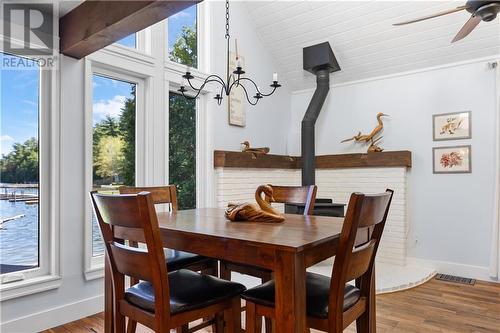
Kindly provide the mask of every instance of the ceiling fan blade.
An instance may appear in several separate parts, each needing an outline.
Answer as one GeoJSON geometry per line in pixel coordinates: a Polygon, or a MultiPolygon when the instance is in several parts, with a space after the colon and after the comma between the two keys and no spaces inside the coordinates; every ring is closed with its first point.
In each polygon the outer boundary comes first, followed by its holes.
{"type": "Polygon", "coordinates": [[[452,43],[453,43],[460,40],[464,38],[472,32],[481,21],[481,19],[479,16],[475,16],[473,15],[465,24],[460,30],[457,34],[452,41],[452,43]]]}
{"type": "Polygon", "coordinates": [[[413,23],[438,17],[461,11],[467,8],[469,8],[465,5],[453,9],[444,11],[434,14],[407,21],[393,24],[393,26],[399,26],[413,23]]]}

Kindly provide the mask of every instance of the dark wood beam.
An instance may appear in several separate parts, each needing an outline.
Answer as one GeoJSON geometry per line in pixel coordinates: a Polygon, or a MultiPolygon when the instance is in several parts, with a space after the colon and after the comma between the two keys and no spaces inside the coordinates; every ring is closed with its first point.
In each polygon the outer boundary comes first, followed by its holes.
{"type": "Polygon", "coordinates": [[[80,59],[121,39],[156,23],[201,1],[202,0],[184,0],[180,1],[160,0],[146,0],[138,1],[132,0],[126,1],[87,0],[61,18],[59,23],[60,35],[60,52],[69,56],[80,59]]]}
{"type": "MultiPolygon", "coordinates": [[[[316,156],[316,169],[375,167],[404,167],[411,168],[412,164],[412,156],[410,151],[386,151],[377,153],[337,154],[316,156]]],[[[292,169],[300,169],[302,166],[301,158],[295,156],[254,154],[245,152],[220,151],[216,150],[214,153],[214,167],[257,168],[292,169]]]]}

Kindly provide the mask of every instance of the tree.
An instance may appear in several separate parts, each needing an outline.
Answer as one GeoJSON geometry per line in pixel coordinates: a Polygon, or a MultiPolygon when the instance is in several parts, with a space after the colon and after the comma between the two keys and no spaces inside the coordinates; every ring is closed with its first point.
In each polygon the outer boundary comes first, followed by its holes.
{"type": "Polygon", "coordinates": [[[123,184],[130,186],[135,186],[135,141],[136,135],[135,131],[136,121],[136,95],[135,86],[133,84],[131,94],[133,98],[126,98],[125,105],[122,109],[122,113],[120,116],[119,124],[120,130],[124,143],[122,150],[124,157],[122,168],[123,184]]]}
{"type": "Polygon", "coordinates": [[[14,143],[11,152],[0,159],[0,181],[6,183],[38,183],[39,179],[39,153],[38,140],[34,137],[25,141],[23,144],[19,143],[14,143]]]}
{"type": "Polygon", "coordinates": [[[179,209],[190,209],[196,207],[196,110],[195,101],[186,99],[180,95],[171,93],[169,100],[170,107],[169,116],[169,165],[170,183],[175,184],[178,190],[178,199],[179,209]]]}
{"type": "Polygon", "coordinates": [[[120,182],[120,175],[123,167],[124,157],[122,150],[124,145],[124,142],[120,136],[105,136],[100,139],[100,143],[97,152],[94,154],[95,158],[94,166],[96,175],[97,175],[103,178],[112,178],[112,182],[120,182]]]}
{"type": "MultiPolygon", "coordinates": [[[[169,104],[170,108],[169,113],[169,171],[170,183],[176,185],[178,190],[178,201],[179,209],[190,209],[196,207],[196,106],[195,100],[187,100],[178,94],[170,93],[169,104]]],[[[196,32],[193,28],[184,26],[181,34],[177,39],[170,54],[170,60],[193,67],[197,67],[197,37],[196,32]]]]}
{"type": "Polygon", "coordinates": [[[170,60],[182,64],[192,67],[197,67],[197,35],[196,30],[188,26],[184,26],[180,35],[175,42],[169,56],[170,60]]]}

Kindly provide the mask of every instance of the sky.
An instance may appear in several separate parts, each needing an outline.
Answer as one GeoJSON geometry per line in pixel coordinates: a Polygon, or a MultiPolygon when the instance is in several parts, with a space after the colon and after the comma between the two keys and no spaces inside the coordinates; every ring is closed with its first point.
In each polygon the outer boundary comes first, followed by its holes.
{"type": "MultiPolygon", "coordinates": [[[[1,110],[0,115],[0,154],[6,154],[11,151],[11,148],[14,143],[21,143],[32,137],[38,138],[38,112],[39,86],[40,70],[35,66],[27,68],[12,69],[2,69],[0,73],[0,106],[1,110]]],[[[5,58],[11,58],[14,56],[6,55],[0,52],[0,60],[2,64],[5,58]]]]}
{"type": "MultiPolygon", "coordinates": [[[[38,97],[40,71],[36,68],[24,69],[2,69],[0,75],[0,87],[1,91],[0,110],[0,155],[8,154],[12,149],[13,143],[22,143],[32,137],[38,138],[38,97]]],[[[109,114],[114,117],[118,116],[126,98],[131,96],[131,84],[129,83],[93,75],[93,98],[94,124],[109,114]]],[[[168,48],[171,49],[176,39],[180,35],[183,26],[196,26],[196,6],[193,6],[168,18],[168,48]]],[[[136,47],[136,36],[134,34],[124,38],[116,43],[132,48],[136,47]]],[[[5,57],[13,57],[0,52],[0,62],[5,57]]]]}

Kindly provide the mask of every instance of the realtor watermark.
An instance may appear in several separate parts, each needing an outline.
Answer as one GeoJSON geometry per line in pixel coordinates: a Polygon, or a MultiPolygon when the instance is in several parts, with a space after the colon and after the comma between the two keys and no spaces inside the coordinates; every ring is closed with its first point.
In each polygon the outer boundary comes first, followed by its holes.
{"type": "Polygon", "coordinates": [[[1,9],[3,18],[3,34],[2,51],[3,53],[0,65],[2,70],[7,69],[31,69],[34,67],[38,67],[42,69],[52,69],[57,66],[58,54],[58,43],[56,27],[57,17],[55,14],[57,13],[56,2],[50,1],[24,1],[2,1],[1,9]]]}

